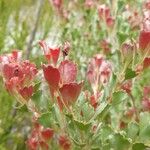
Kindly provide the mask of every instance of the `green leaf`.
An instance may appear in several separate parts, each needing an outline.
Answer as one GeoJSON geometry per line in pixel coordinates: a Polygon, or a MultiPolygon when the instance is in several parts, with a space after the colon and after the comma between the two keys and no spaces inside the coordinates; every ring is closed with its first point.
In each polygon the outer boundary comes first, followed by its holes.
{"type": "Polygon", "coordinates": [[[136,76],[136,72],[129,68],[127,68],[125,74],[125,78],[126,80],[134,78],[136,76]]]}
{"type": "Polygon", "coordinates": [[[112,105],[116,105],[122,102],[123,100],[127,98],[127,94],[125,92],[121,91],[118,91],[113,93],[112,101],[112,105]]]}
{"type": "Polygon", "coordinates": [[[149,126],[143,127],[143,130],[142,128],[139,134],[140,141],[145,143],[150,144],[150,125],[149,126]]]}
{"type": "Polygon", "coordinates": [[[109,136],[113,134],[113,133],[112,129],[108,126],[104,126],[103,128],[102,126],[100,133],[101,141],[104,143],[109,137],[109,136]]]}
{"type": "Polygon", "coordinates": [[[140,113],[139,123],[140,127],[140,131],[141,130],[145,127],[150,125],[150,113],[148,112],[144,112],[140,113]]]}
{"type": "Polygon", "coordinates": [[[111,106],[107,104],[109,103],[104,102],[102,103],[101,104],[96,110],[95,113],[91,119],[90,118],[89,122],[93,121],[93,120],[101,115],[101,113],[102,113],[106,110],[107,110],[109,109],[107,108],[111,106]]]}
{"type": "Polygon", "coordinates": [[[139,125],[136,123],[131,122],[131,123],[128,124],[127,134],[128,138],[132,138],[130,139],[134,140],[138,134],[139,130],[139,125]]]}
{"type": "Polygon", "coordinates": [[[52,116],[50,112],[42,114],[40,118],[38,120],[39,123],[45,127],[50,127],[52,123],[52,116]]]}
{"type": "Polygon", "coordinates": [[[146,148],[146,146],[142,143],[136,143],[132,146],[132,150],[145,150],[146,148]]]}
{"type": "Polygon", "coordinates": [[[111,148],[113,148],[115,150],[128,150],[130,146],[130,144],[128,140],[123,137],[123,136],[119,134],[116,134],[114,135],[109,139],[111,148]]]}
{"type": "Polygon", "coordinates": [[[74,120],[75,123],[77,127],[81,130],[87,131],[91,125],[91,123],[86,123],[76,120],[74,120]]]}
{"type": "Polygon", "coordinates": [[[34,92],[37,92],[39,90],[41,83],[42,82],[39,82],[35,84],[34,87],[34,92]]]}
{"type": "Polygon", "coordinates": [[[118,39],[120,43],[122,43],[127,39],[128,35],[128,34],[121,32],[117,32],[118,39]]]}

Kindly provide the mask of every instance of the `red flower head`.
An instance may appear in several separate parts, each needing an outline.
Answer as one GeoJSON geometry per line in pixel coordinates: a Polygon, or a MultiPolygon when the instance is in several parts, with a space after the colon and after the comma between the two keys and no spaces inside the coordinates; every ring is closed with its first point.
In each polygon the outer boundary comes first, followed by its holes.
{"type": "Polygon", "coordinates": [[[26,143],[29,149],[30,150],[37,150],[38,144],[38,142],[36,138],[29,138],[26,143]]]}
{"type": "Polygon", "coordinates": [[[122,88],[125,92],[126,90],[126,93],[130,94],[131,92],[132,84],[131,80],[129,80],[125,82],[121,85],[121,90],[122,88]]]}
{"type": "MultiPolygon", "coordinates": [[[[33,92],[32,82],[35,77],[37,73],[37,69],[35,65],[26,60],[27,61],[22,61],[20,60],[21,54],[20,52],[14,51],[10,54],[6,54],[8,55],[1,56],[1,62],[0,67],[1,74],[4,80],[5,84],[5,85],[7,89],[11,94],[16,96],[17,98],[19,94],[20,95],[21,95],[24,100],[27,100],[32,96],[33,92]]],[[[22,102],[19,97],[19,102],[22,102]]]]}
{"type": "Polygon", "coordinates": [[[68,136],[61,135],[59,138],[59,144],[63,149],[64,150],[70,150],[71,148],[71,144],[68,138],[66,137],[68,136]]]}
{"type": "Polygon", "coordinates": [[[109,17],[106,19],[106,23],[108,27],[113,27],[115,23],[115,19],[111,18],[113,17],[109,17]]]}
{"type": "Polygon", "coordinates": [[[150,111],[150,99],[148,98],[143,98],[142,101],[142,106],[144,111],[150,111]]]}
{"type": "Polygon", "coordinates": [[[104,53],[105,54],[109,54],[111,50],[110,49],[110,42],[109,41],[104,39],[104,41],[103,39],[100,43],[100,48],[102,48],[104,53]]]}
{"type": "Polygon", "coordinates": [[[150,86],[145,86],[143,91],[144,95],[144,97],[149,97],[150,95],[150,86]]]}
{"type": "Polygon", "coordinates": [[[124,59],[128,61],[130,61],[133,57],[134,52],[134,48],[133,44],[125,42],[125,43],[122,44],[121,48],[121,52],[123,56],[124,59]]]}
{"type": "Polygon", "coordinates": [[[61,5],[62,7],[63,0],[52,0],[53,3],[56,8],[60,9],[61,5]]]}
{"type": "Polygon", "coordinates": [[[93,95],[90,97],[90,103],[94,108],[95,109],[96,109],[98,105],[98,101],[96,97],[93,95]]]}
{"type": "Polygon", "coordinates": [[[88,67],[87,76],[88,80],[90,83],[92,87],[94,94],[94,96],[97,92],[98,88],[100,84],[106,84],[109,80],[112,70],[111,71],[111,66],[109,62],[105,60],[103,56],[99,54],[100,55],[97,55],[93,58],[91,60],[88,67]]]}
{"type": "Polygon", "coordinates": [[[43,129],[41,132],[42,138],[46,141],[50,140],[53,136],[54,134],[54,130],[50,128],[45,128],[47,129],[43,129]]]}
{"type": "Polygon", "coordinates": [[[110,8],[108,7],[104,4],[102,5],[100,5],[98,9],[98,13],[100,18],[105,20],[107,18],[110,16],[110,8]]]}

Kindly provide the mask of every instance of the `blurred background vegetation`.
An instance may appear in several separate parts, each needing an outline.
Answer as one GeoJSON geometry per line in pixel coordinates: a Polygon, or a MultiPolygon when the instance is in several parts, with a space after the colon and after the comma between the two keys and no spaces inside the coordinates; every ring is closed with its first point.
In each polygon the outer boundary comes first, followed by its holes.
{"type": "MultiPolygon", "coordinates": [[[[87,58],[95,54],[101,50],[100,45],[100,40],[107,38],[109,36],[111,40],[115,40],[119,38],[124,40],[128,37],[135,38],[137,34],[137,32],[130,33],[130,27],[127,23],[119,25],[124,18],[119,14],[124,8],[126,2],[130,3],[134,3],[134,7],[137,9],[140,8],[140,1],[134,2],[136,1],[120,0],[116,1],[106,0],[96,1],[101,3],[105,2],[109,5],[113,5],[113,3],[119,5],[117,10],[118,14],[118,23],[117,27],[119,32],[117,35],[112,34],[115,32],[109,32],[105,29],[99,29],[99,20],[98,16],[97,9],[89,9],[84,7],[84,0],[64,0],[65,13],[68,14],[68,19],[61,17],[52,5],[48,0],[0,0],[0,54],[8,52],[14,49],[18,49],[23,51],[25,58],[29,58],[34,61],[39,67],[43,58],[42,52],[37,42],[42,39],[46,39],[50,44],[55,45],[60,45],[67,41],[71,43],[72,47],[72,51],[70,57],[79,64],[80,70],[80,77],[84,76],[87,64],[87,58]]],[[[25,141],[27,137],[30,130],[30,121],[29,114],[24,106],[20,109],[15,109],[16,103],[14,98],[9,95],[5,89],[1,78],[0,80],[0,146],[0,150],[5,150],[10,149],[15,150],[26,149],[25,145],[25,141]]],[[[119,49],[119,45],[115,44],[116,45],[111,45],[112,51],[119,49]]],[[[111,56],[113,59],[113,52],[109,57],[111,56]]],[[[117,62],[115,62],[116,66],[117,68],[117,62]]]]}

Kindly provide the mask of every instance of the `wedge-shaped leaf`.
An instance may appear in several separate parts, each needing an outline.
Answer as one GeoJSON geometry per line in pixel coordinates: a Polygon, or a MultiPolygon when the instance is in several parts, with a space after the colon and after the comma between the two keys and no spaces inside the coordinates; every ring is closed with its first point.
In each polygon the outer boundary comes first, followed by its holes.
{"type": "Polygon", "coordinates": [[[140,141],[146,143],[146,144],[150,144],[150,125],[143,127],[140,131],[139,135],[140,141]]]}
{"type": "Polygon", "coordinates": [[[102,102],[98,108],[97,106],[97,108],[94,115],[93,116],[89,121],[90,123],[92,121],[101,115],[102,112],[103,114],[105,110],[109,110],[107,108],[109,107],[108,103],[104,102],[103,103],[102,102]]]}
{"type": "Polygon", "coordinates": [[[112,104],[112,105],[116,105],[121,103],[121,102],[127,98],[127,94],[125,92],[121,91],[117,91],[113,93],[112,104]]]}
{"type": "Polygon", "coordinates": [[[74,122],[79,129],[82,130],[86,131],[90,128],[91,124],[92,123],[86,123],[76,120],[74,120],[74,122]]]}
{"type": "Polygon", "coordinates": [[[141,130],[145,127],[150,125],[150,113],[148,112],[144,112],[140,113],[140,122],[139,120],[140,130],[141,130]]]}
{"type": "Polygon", "coordinates": [[[129,68],[127,68],[125,74],[125,79],[128,80],[126,79],[131,79],[135,77],[136,76],[136,72],[129,68]]]}
{"type": "Polygon", "coordinates": [[[135,143],[134,145],[133,143],[132,150],[145,150],[146,148],[146,146],[142,143],[135,143]]]}
{"type": "Polygon", "coordinates": [[[104,144],[105,142],[105,141],[109,139],[109,135],[110,137],[113,133],[112,129],[110,128],[112,127],[106,126],[105,126],[101,128],[100,133],[101,140],[104,144]]]}
{"type": "Polygon", "coordinates": [[[40,118],[38,120],[39,123],[45,127],[50,127],[53,122],[51,113],[49,112],[47,113],[42,114],[40,118]]]}
{"type": "Polygon", "coordinates": [[[130,142],[126,139],[120,134],[116,133],[118,134],[114,134],[109,140],[111,148],[115,150],[128,150],[130,146],[130,142]]]}
{"type": "Polygon", "coordinates": [[[136,123],[131,122],[131,123],[128,124],[128,128],[127,131],[128,138],[130,138],[134,140],[138,135],[139,131],[139,125],[136,123]]]}

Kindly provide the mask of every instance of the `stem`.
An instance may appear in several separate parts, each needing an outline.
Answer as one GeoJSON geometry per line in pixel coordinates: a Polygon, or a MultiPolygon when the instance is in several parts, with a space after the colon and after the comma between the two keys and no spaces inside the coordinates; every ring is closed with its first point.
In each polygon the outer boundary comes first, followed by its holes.
{"type": "Polygon", "coordinates": [[[127,95],[131,96],[130,97],[132,101],[133,106],[135,110],[136,119],[139,120],[139,113],[137,109],[135,104],[135,100],[132,94],[131,93],[127,95]]]}
{"type": "Polygon", "coordinates": [[[26,58],[29,59],[32,47],[32,44],[35,38],[36,33],[38,28],[39,19],[40,19],[41,12],[44,2],[44,0],[39,0],[39,4],[37,9],[37,13],[35,17],[36,19],[35,18],[35,23],[32,31],[30,37],[29,41],[27,45],[27,51],[26,58]]]}

